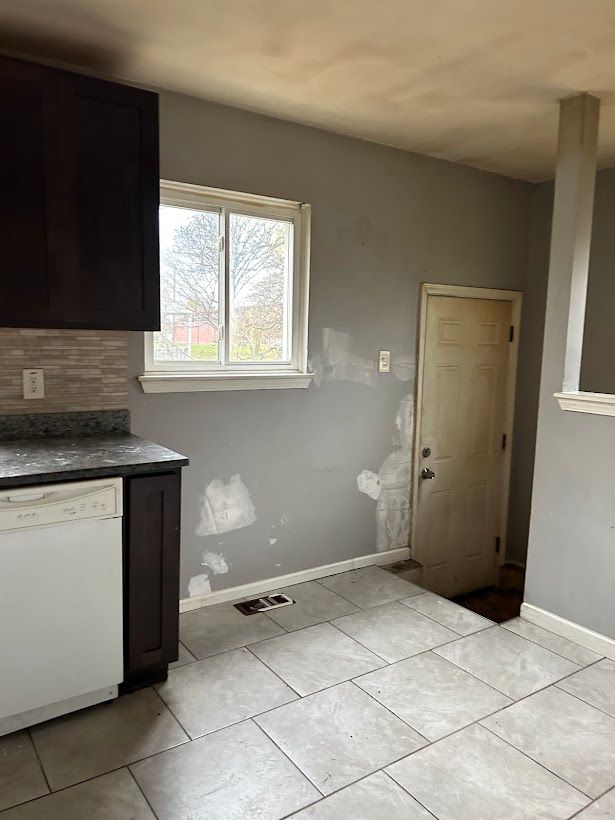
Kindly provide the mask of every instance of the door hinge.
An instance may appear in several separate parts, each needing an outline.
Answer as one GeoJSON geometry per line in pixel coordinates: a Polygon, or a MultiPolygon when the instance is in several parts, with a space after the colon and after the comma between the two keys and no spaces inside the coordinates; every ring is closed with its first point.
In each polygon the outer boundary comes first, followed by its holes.
{"type": "Polygon", "coordinates": [[[498,555],[499,554],[501,545],[501,540],[500,536],[496,536],[495,539],[495,551],[498,555]]]}
{"type": "Polygon", "coordinates": [[[511,342],[512,343],[514,339],[514,326],[511,325],[510,327],[509,336],[509,342],[511,342]]]}
{"type": "Polygon", "coordinates": [[[506,450],[507,442],[507,434],[505,433],[502,434],[502,439],[501,448],[503,451],[506,450]]]}

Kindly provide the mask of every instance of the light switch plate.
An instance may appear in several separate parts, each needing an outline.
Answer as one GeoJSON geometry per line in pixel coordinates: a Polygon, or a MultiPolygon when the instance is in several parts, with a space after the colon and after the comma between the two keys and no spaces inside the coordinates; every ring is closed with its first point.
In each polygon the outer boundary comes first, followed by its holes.
{"type": "Polygon", "coordinates": [[[23,389],[23,399],[43,399],[45,396],[44,377],[44,373],[43,369],[22,369],[23,389]]]}
{"type": "Polygon", "coordinates": [[[378,369],[380,373],[386,373],[390,372],[390,351],[384,350],[379,351],[378,369]]]}

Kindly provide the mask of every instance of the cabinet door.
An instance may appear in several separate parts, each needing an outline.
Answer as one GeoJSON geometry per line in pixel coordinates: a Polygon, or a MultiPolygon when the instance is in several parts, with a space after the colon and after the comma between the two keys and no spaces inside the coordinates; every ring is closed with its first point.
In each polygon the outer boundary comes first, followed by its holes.
{"type": "Polygon", "coordinates": [[[180,482],[180,474],[167,474],[131,478],[126,481],[127,497],[125,543],[125,683],[134,684],[155,679],[166,673],[166,665],[177,658],[179,614],[180,482]]]}
{"type": "Polygon", "coordinates": [[[50,141],[52,135],[50,103],[53,93],[53,84],[47,70],[12,60],[3,60],[0,64],[0,158],[2,165],[0,190],[0,326],[15,326],[28,321],[43,323],[52,315],[52,292],[50,287],[48,265],[48,212],[52,195],[48,176],[50,141]]]}
{"type": "Polygon", "coordinates": [[[159,273],[158,230],[159,179],[157,95],[142,90],[0,56],[0,248],[0,326],[146,330],[159,328],[159,273]]]}
{"type": "Polygon", "coordinates": [[[76,75],[65,75],[68,87],[70,115],[66,121],[65,138],[69,154],[73,159],[70,200],[72,214],[67,224],[65,274],[71,281],[63,318],[69,325],[110,329],[146,330],[159,328],[159,271],[158,226],[159,186],[157,95],[142,90],[76,75]]]}

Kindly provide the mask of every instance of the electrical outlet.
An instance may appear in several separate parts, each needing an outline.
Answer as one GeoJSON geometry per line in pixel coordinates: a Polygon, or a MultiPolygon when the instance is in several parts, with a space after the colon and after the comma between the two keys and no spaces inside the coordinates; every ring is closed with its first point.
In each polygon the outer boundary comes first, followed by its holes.
{"type": "Polygon", "coordinates": [[[44,373],[43,369],[24,369],[22,372],[23,386],[23,399],[43,399],[45,396],[44,377],[44,373]]]}
{"type": "Polygon", "coordinates": [[[378,369],[380,373],[390,373],[390,351],[385,350],[381,350],[379,353],[378,365],[378,369]]]}

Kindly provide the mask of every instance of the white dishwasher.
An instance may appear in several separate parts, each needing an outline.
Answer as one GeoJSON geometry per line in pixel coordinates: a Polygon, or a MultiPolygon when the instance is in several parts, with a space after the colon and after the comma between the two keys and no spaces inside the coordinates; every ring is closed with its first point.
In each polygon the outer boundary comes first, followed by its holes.
{"type": "Polygon", "coordinates": [[[122,483],[119,477],[0,491],[0,736],[47,719],[116,697],[123,674],[122,567],[122,483]]]}

